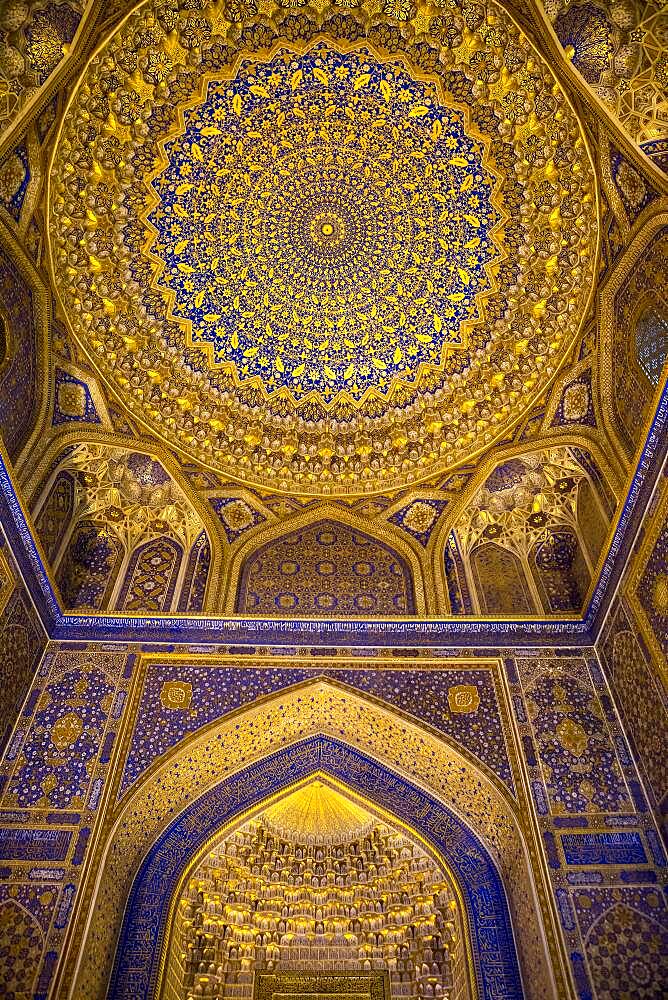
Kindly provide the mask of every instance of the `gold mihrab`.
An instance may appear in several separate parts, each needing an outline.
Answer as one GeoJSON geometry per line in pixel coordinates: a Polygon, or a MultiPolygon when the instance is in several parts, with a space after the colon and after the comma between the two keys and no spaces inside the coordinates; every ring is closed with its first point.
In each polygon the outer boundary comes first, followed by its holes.
{"type": "Polygon", "coordinates": [[[50,237],[55,280],[73,331],[132,411],[170,444],[235,477],[256,485],[317,494],[369,492],[406,485],[465,460],[509,429],[550,381],[577,333],[590,295],[597,246],[595,182],[581,127],[549,69],[501,8],[489,4],[486,16],[463,30],[431,33],[429,44],[412,42],[411,29],[386,17],[363,33],[354,12],[317,24],[309,12],[276,11],[268,24],[230,25],[205,7],[195,43],[186,13],[170,34],[149,3],[133,14],[90,63],[69,107],[56,150],[50,195],[50,237]]]}

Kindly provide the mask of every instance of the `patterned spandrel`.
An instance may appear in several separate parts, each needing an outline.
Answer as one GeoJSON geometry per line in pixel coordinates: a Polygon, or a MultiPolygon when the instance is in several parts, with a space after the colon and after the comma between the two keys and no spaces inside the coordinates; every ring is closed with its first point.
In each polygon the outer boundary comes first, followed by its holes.
{"type": "Polygon", "coordinates": [[[122,794],[140,777],[153,762],[189,734],[254,700],[285,688],[324,676],[382,700],[450,736],[482,761],[514,792],[514,786],[493,676],[489,669],[409,670],[318,669],[193,666],[167,662],[149,665],[142,693],[142,708],[130,743],[121,789],[122,794]]]}

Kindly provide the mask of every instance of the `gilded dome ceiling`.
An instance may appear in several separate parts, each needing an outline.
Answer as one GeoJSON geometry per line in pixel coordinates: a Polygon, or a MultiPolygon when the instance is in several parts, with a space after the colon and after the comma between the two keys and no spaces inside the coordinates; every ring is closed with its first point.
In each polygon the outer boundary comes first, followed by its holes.
{"type": "Polygon", "coordinates": [[[146,3],[132,13],[89,63],[72,98],[55,151],[49,194],[49,237],[55,283],[73,333],[130,411],[171,446],[249,485],[310,494],[351,494],[403,487],[466,461],[509,429],[544,390],[563,361],[585,317],[597,261],[596,185],[582,128],[551,71],[501,7],[452,1],[430,23],[428,36],[416,30],[419,13],[392,3],[381,16],[372,2],[359,7],[226,5],[146,3]]]}

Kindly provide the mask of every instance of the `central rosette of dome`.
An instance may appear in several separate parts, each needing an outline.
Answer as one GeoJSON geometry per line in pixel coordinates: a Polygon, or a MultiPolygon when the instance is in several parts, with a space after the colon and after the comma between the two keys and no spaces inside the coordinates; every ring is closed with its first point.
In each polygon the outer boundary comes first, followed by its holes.
{"type": "Polygon", "coordinates": [[[184,112],[178,135],[163,143],[164,160],[152,182],[157,201],[146,216],[155,230],[150,249],[156,265],[156,286],[169,300],[171,317],[187,332],[188,345],[204,349],[209,366],[231,372],[239,383],[251,380],[267,394],[288,393],[298,402],[314,392],[328,404],[342,393],[357,403],[371,390],[386,396],[395,380],[416,383],[421,371],[441,366],[449,350],[466,347],[467,329],[481,318],[481,297],[493,290],[494,263],[502,256],[493,235],[502,215],[494,205],[496,177],[485,163],[485,141],[468,131],[464,112],[441,101],[436,83],[414,79],[400,62],[380,62],[364,50],[343,54],[322,42],[301,56],[283,49],[265,62],[243,60],[232,80],[210,80],[201,101],[184,112]]]}

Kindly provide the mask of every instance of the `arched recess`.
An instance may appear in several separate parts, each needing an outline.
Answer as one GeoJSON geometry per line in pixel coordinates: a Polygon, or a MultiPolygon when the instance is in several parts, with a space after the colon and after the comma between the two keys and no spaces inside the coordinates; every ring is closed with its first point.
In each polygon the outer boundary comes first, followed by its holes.
{"type": "MultiPolygon", "coordinates": [[[[549,529],[567,525],[576,530],[591,575],[605,547],[621,488],[619,478],[598,443],[582,434],[562,434],[558,436],[509,448],[490,455],[439,524],[430,541],[429,556],[438,605],[453,614],[502,614],[541,613],[543,603],[529,567],[531,549],[537,537],[544,538],[549,529]],[[474,568],[474,560],[483,562],[500,548],[505,550],[499,558],[520,583],[520,595],[510,594],[503,612],[497,596],[478,593],[483,567],[474,568]],[[521,594],[528,588],[530,599],[526,602],[521,594]],[[516,566],[516,556],[520,560],[519,572],[516,566]]],[[[510,589],[504,582],[501,589],[505,592],[510,589]]]]}
{"type": "MultiPolygon", "coordinates": [[[[195,837],[205,826],[213,833],[225,823],[225,815],[236,816],[316,768],[331,774],[405,820],[439,851],[440,839],[478,845],[452,865],[462,883],[492,865],[504,887],[512,926],[519,929],[515,939],[527,999],[573,997],[544,867],[539,837],[528,815],[528,800],[522,792],[522,811],[505,787],[456,745],[380,703],[319,677],[231,714],[186,739],[150,768],[136,787],[130,789],[104,820],[105,838],[98,842],[79,901],[77,928],[59,974],[73,983],[70,997],[100,1000],[106,995],[124,914],[141,903],[143,916],[164,926],[165,918],[155,888],[143,881],[145,874],[157,871],[164,860],[161,851],[176,828],[180,836],[195,837]]],[[[137,961],[152,961],[155,940],[150,925],[143,924],[141,939],[135,939],[137,961]]],[[[150,972],[137,997],[148,995],[150,972]]],[[[182,865],[173,874],[176,886],[182,865]]],[[[132,931],[123,939],[132,943],[132,931]]]]}
{"type": "Polygon", "coordinates": [[[55,565],[74,513],[75,501],[75,484],[73,475],[65,470],[60,470],[54,480],[38,515],[35,519],[35,527],[47,559],[51,565],[55,565]]]}
{"type": "MultiPolygon", "coordinates": [[[[310,611],[301,611],[298,606],[294,610],[277,606],[271,616],[283,618],[286,614],[323,617],[348,616],[352,613],[368,618],[437,613],[438,609],[430,606],[431,588],[425,584],[419,555],[405,538],[385,524],[378,526],[370,525],[368,521],[338,506],[325,504],[314,509],[274,523],[250,534],[234,553],[231,560],[225,607],[229,613],[259,613],[248,607],[248,612],[240,611],[239,595],[243,592],[248,576],[248,568],[254,558],[269,550],[273,544],[303,532],[317,531],[319,525],[328,526],[327,530],[335,530],[337,525],[394,557],[405,579],[409,579],[413,597],[404,611],[393,605],[394,611],[380,611],[375,607],[345,608],[316,606],[310,611]]],[[[340,570],[337,560],[336,546],[332,544],[330,554],[323,549],[323,562],[333,563],[335,572],[328,576],[335,579],[340,570]]],[[[323,594],[330,591],[325,574],[322,589],[323,594]]],[[[365,561],[360,550],[360,562],[365,561]]],[[[363,589],[360,575],[360,594],[363,589]]]]}
{"type": "Polygon", "coordinates": [[[527,576],[521,561],[515,553],[493,541],[488,541],[476,547],[471,554],[471,565],[481,612],[486,615],[502,614],[507,615],[536,614],[537,610],[532,597],[527,576]]]}
{"type": "Polygon", "coordinates": [[[69,540],[58,568],[56,580],[64,607],[68,610],[80,609],[103,610],[108,604],[110,595],[119,572],[123,556],[123,548],[120,541],[109,531],[104,523],[86,519],[78,522],[69,540]]]}
{"type": "Polygon", "coordinates": [[[22,484],[45,556],[52,580],[60,575],[61,565],[80,518],[95,519],[107,524],[108,530],[119,538],[125,554],[116,586],[106,593],[107,607],[118,607],[119,591],[139,548],[145,542],[163,535],[171,537],[183,549],[173,602],[181,610],[197,611],[218,610],[216,595],[219,580],[225,578],[225,548],[210,507],[193,491],[173,457],[156,442],[132,440],[103,431],[87,430],[84,438],[80,429],[67,431],[52,439],[30,469],[30,475],[22,484]],[[145,469],[136,476],[141,483],[130,482],[127,469],[121,470],[121,465],[134,459],[149,461],[162,469],[169,492],[162,491],[162,495],[146,496],[145,469]],[[72,483],[73,500],[61,496],[55,487],[66,475],[72,483]],[[59,530],[55,520],[64,518],[63,537],[58,547],[53,547],[49,528],[59,530]],[[189,608],[180,608],[181,599],[189,601],[188,584],[193,592],[189,608]],[[207,544],[197,545],[204,534],[207,544]],[[109,475],[112,463],[117,471],[109,475]],[[196,562],[191,568],[190,555],[196,562]]]}
{"type": "Polygon", "coordinates": [[[577,520],[583,527],[582,536],[588,552],[591,564],[595,567],[604,548],[609,529],[609,525],[601,504],[590,481],[585,479],[581,481],[578,488],[577,503],[577,520]]]}
{"type": "Polygon", "coordinates": [[[238,822],[263,806],[270,797],[293,790],[296,782],[318,775],[333,778],[363,797],[375,808],[409,826],[442,859],[459,890],[468,919],[473,971],[479,1000],[519,1000],[524,996],[505,894],[496,866],[482,843],[446,805],[377,762],[331,737],[313,737],[283,749],[264,762],[267,774],[258,780],[255,769],[244,769],[212,789],[173,820],[145,858],[135,878],[127,904],[109,989],[110,997],[127,997],[132,990],[137,1000],[158,1000],[160,960],[164,955],[171,903],[178,893],[187,870],[228,822],[238,822]],[[148,932],[155,946],[147,955],[144,940],[148,932]]]}
{"type": "Polygon", "coordinates": [[[535,544],[530,554],[530,567],[543,603],[544,610],[548,613],[558,613],[577,612],[581,610],[591,581],[589,570],[577,536],[574,530],[567,526],[553,528],[548,534],[547,538],[535,544]]]}
{"type": "Polygon", "coordinates": [[[9,898],[0,902],[0,981],[3,987],[3,994],[7,997],[20,997],[33,995],[37,973],[34,961],[34,954],[40,952],[43,942],[43,936],[38,923],[34,916],[15,899],[9,898]]]}
{"type": "MultiPolygon", "coordinates": [[[[601,292],[600,319],[599,326],[601,342],[598,354],[600,370],[601,401],[605,428],[623,465],[627,468],[634,451],[644,442],[644,435],[640,431],[652,416],[651,405],[655,392],[636,360],[630,359],[631,348],[635,347],[635,324],[642,310],[641,299],[647,304],[647,291],[656,302],[659,295],[661,270],[647,271],[648,258],[660,243],[668,246],[668,212],[663,209],[645,223],[630,244],[609,277],[601,292]],[[618,411],[619,395],[618,374],[624,364],[631,380],[625,391],[628,403],[632,396],[639,401],[639,411],[633,417],[634,423],[640,430],[631,437],[618,411]],[[630,286],[635,280],[639,286],[636,294],[630,286]]],[[[668,308],[663,291],[664,308],[668,308]]]]}
{"type": "Polygon", "coordinates": [[[187,567],[178,602],[178,612],[199,612],[203,610],[208,582],[211,562],[211,548],[207,534],[204,530],[195,541],[188,557],[187,567]]]}
{"type": "Polygon", "coordinates": [[[586,943],[593,986],[597,996],[626,996],[648,1000],[658,1000],[665,995],[665,975],[668,970],[668,935],[664,925],[636,906],[627,904],[623,899],[614,903],[594,921],[586,936],[586,943]]]}
{"type": "Polygon", "coordinates": [[[178,542],[166,535],[151,540],[134,549],[117,601],[117,610],[135,613],[166,613],[170,611],[183,556],[183,549],[178,542]]]}
{"type": "MultiPolygon", "coordinates": [[[[189,863],[172,900],[161,969],[162,1000],[181,1000],[199,985],[216,997],[231,994],[239,1000],[253,1000],[254,987],[271,986],[276,993],[291,987],[305,968],[315,979],[310,985],[332,993],[369,987],[375,995],[379,978],[389,978],[390,996],[448,997],[452,1000],[473,1000],[472,952],[462,896],[443,860],[405,823],[319,770],[258,806],[249,816],[225,826],[189,863]],[[264,984],[252,981],[262,975],[264,984]]],[[[310,991],[302,980],[299,992],[310,991]]]]}

